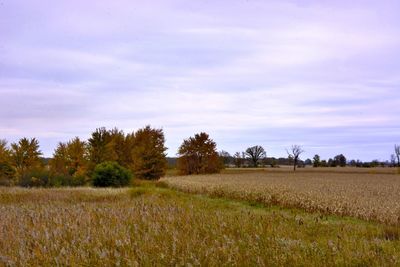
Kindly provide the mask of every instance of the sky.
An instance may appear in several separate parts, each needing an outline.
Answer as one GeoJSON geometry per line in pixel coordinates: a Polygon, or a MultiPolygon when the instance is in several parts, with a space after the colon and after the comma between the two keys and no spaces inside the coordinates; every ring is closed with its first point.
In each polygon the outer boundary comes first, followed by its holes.
{"type": "Polygon", "coordinates": [[[13,142],[24,136],[38,138],[43,154],[50,157],[59,141],[65,142],[76,136],[86,140],[97,127],[117,127],[127,133],[148,125],[164,130],[169,156],[176,156],[177,149],[184,139],[202,131],[207,132],[217,144],[219,150],[225,150],[233,154],[250,146],[261,145],[266,149],[268,156],[287,157],[285,149],[296,143],[304,148],[303,159],[317,154],[326,159],[342,153],[349,159],[373,160],[389,160],[395,143],[400,144],[400,16],[400,1],[359,1],[229,0],[75,1],[43,1],[0,0],[0,138],[13,142]]]}

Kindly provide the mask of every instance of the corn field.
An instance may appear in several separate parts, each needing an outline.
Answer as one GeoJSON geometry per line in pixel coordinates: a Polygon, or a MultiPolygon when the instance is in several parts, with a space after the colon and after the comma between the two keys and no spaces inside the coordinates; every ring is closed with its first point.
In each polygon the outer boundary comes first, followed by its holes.
{"type": "Polygon", "coordinates": [[[329,172],[301,171],[296,173],[285,171],[242,172],[238,171],[236,173],[215,175],[181,176],[169,177],[164,180],[172,187],[186,192],[207,194],[213,196],[231,198],[255,202],[267,205],[280,205],[285,207],[298,208],[311,212],[319,212],[344,216],[354,216],[365,220],[376,221],[393,225],[400,225],[400,176],[395,174],[356,172],[329,172]]]}

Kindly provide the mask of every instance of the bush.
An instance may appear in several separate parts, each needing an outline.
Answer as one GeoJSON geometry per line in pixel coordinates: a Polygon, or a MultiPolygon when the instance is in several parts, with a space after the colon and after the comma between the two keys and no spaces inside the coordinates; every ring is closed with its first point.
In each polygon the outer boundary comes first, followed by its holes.
{"type": "Polygon", "coordinates": [[[34,170],[30,170],[21,176],[19,183],[20,186],[25,187],[47,187],[52,186],[51,183],[51,178],[52,180],[51,174],[48,170],[42,169],[32,169],[34,170]]]}
{"type": "Polygon", "coordinates": [[[92,176],[93,180],[93,185],[97,187],[121,187],[129,185],[132,175],[129,170],[126,169],[115,162],[103,162],[103,163],[96,165],[92,176]]]}
{"type": "Polygon", "coordinates": [[[10,164],[6,163],[0,163],[0,186],[9,186],[13,184],[13,180],[15,176],[15,171],[13,167],[10,164]]]}

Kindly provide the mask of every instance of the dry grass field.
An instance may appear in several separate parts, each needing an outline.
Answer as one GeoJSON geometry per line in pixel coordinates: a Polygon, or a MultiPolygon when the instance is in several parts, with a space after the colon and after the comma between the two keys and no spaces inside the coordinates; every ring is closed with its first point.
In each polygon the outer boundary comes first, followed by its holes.
{"type": "MultiPolygon", "coordinates": [[[[183,193],[155,184],[145,184],[129,189],[95,189],[87,188],[67,189],[38,189],[0,188],[0,266],[269,266],[400,266],[400,244],[398,232],[389,226],[353,219],[307,213],[299,210],[274,207],[267,208],[252,206],[242,202],[183,193]]],[[[210,177],[187,177],[180,179],[189,185],[191,180],[208,179],[208,184],[212,184],[214,179],[223,180],[220,176],[210,177]]]]}
{"type": "Polygon", "coordinates": [[[333,214],[357,217],[366,220],[376,221],[393,225],[400,225],[400,175],[396,175],[394,169],[385,168],[369,169],[342,168],[328,169],[301,169],[295,173],[286,168],[281,169],[265,169],[261,170],[249,169],[228,169],[221,175],[208,175],[167,177],[165,181],[172,187],[186,192],[207,194],[213,196],[239,199],[269,205],[277,205],[294,208],[299,208],[311,212],[321,212],[325,214],[333,214]]]}

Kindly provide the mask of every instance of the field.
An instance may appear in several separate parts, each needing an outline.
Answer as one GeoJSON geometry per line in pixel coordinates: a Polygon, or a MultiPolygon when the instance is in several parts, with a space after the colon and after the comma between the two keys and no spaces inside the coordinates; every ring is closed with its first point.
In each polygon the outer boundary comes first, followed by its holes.
{"type": "Polygon", "coordinates": [[[133,188],[115,189],[73,188],[47,189],[0,188],[0,266],[172,266],[382,266],[400,266],[400,230],[398,226],[375,221],[394,222],[398,208],[399,176],[386,174],[358,174],[320,173],[300,172],[295,174],[268,171],[244,173],[236,171],[232,173],[208,176],[168,177],[157,183],[136,183],[133,188]],[[355,218],[332,215],[337,207],[351,206],[350,198],[358,208],[349,209],[347,213],[366,211],[380,205],[385,209],[370,211],[368,216],[353,214],[372,220],[368,221],[355,218]],[[370,192],[377,181],[376,191],[370,192]],[[384,215],[391,219],[385,221],[384,215]],[[328,210],[321,208],[330,206],[328,210]]]}
{"type": "Polygon", "coordinates": [[[326,214],[332,214],[357,217],[365,220],[376,221],[393,225],[400,225],[400,175],[396,175],[393,169],[386,168],[378,169],[335,168],[334,170],[318,169],[302,169],[294,173],[286,169],[272,169],[256,170],[236,169],[226,170],[224,174],[216,175],[205,175],[177,177],[170,177],[165,180],[170,186],[185,192],[208,194],[207,195],[237,199],[269,205],[278,205],[291,208],[299,208],[311,212],[320,212],[326,214]]]}

